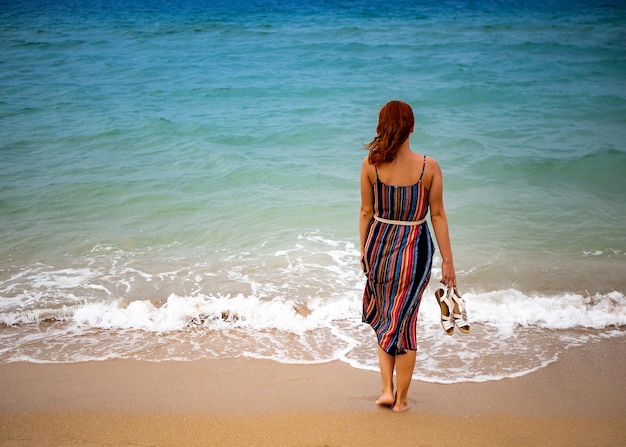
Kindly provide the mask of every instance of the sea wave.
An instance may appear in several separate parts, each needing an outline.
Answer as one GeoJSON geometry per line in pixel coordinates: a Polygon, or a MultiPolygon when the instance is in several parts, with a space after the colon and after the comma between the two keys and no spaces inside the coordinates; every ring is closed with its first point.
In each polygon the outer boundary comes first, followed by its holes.
{"type": "MultiPolygon", "coordinates": [[[[376,338],[370,327],[361,321],[361,296],[365,280],[355,261],[358,254],[352,243],[325,238],[318,233],[302,234],[290,248],[274,247],[271,240],[258,252],[219,251],[214,259],[198,262],[181,255],[178,245],[171,251],[131,251],[108,245],[96,245],[80,261],[81,265],[56,267],[40,263],[15,271],[3,270],[0,283],[0,362],[69,362],[126,358],[147,361],[188,361],[207,358],[246,357],[268,359],[285,363],[320,363],[339,360],[361,369],[377,370],[376,338]]],[[[493,380],[527,374],[556,360],[563,349],[603,338],[626,335],[626,297],[619,291],[592,294],[524,292],[514,288],[486,291],[469,290],[463,294],[472,328],[471,335],[444,336],[440,323],[440,311],[433,294],[437,285],[434,279],[423,296],[418,323],[418,364],[415,375],[417,379],[444,383],[493,380]]],[[[440,259],[434,260],[433,279],[440,275],[440,259]]],[[[464,282],[475,272],[458,272],[464,282]]]]}
{"type": "MultiPolygon", "coordinates": [[[[253,295],[208,295],[200,294],[189,296],[170,295],[162,305],[156,304],[150,300],[99,300],[55,307],[7,309],[0,313],[0,324],[7,326],[25,325],[53,321],[63,321],[70,322],[77,327],[157,332],[182,331],[195,327],[217,330],[226,327],[250,330],[278,330],[298,335],[324,327],[330,327],[336,321],[357,319],[360,314],[359,291],[355,290],[342,297],[336,297],[325,300],[319,297],[306,300],[279,296],[268,299],[253,295]]],[[[560,330],[582,328],[601,329],[612,328],[622,328],[626,326],[626,299],[622,293],[616,291],[606,294],[586,295],[571,294],[551,295],[528,295],[513,289],[482,293],[466,293],[467,308],[473,322],[497,327],[502,330],[511,330],[518,326],[560,330]]],[[[431,322],[438,320],[437,309],[429,304],[422,307],[423,318],[431,322]]],[[[72,295],[67,301],[81,301],[72,295]]],[[[3,308],[13,307],[3,300],[3,308]]]]}
{"type": "MultiPolygon", "coordinates": [[[[365,281],[356,261],[359,253],[352,242],[332,239],[318,232],[300,233],[289,245],[283,239],[295,236],[275,234],[276,240],[268,240],[252,251],[221,250],[211,253],[201,250],[196,253],[178,244],[158,249],[139,247],[130,241],[127,248],[99,244],[67,265],[49,265],[37,263],[28,267],[5,267],[0,276],[0,324],[11,326],[52,320],[67,321],[75,325],[104,329],[134,329],[157,332],[185,330],[191,324],[217,330],[224,324],[250,330],[273,329],[297,334],[331,325],[333,321],[350,320],[360,315],[360,299],[365,281]]],[[[621,290],[578,293],[566,289],[532,292],[512,287],[490,290],[474,289],[463,291],[474,322],[506,328],[518,326],[558,329],[623,327],[626,323],[626,300],[621,290]]],[[[480,284],[484,272],[479,268],[458,272],[461,283],[480,284]]],[[[438,311],[433,299],[425,298],[420,312],[427,321],[437,321],[438,311]]],[[[436,255],[432,278],[440,275],[440,258],[436,255]]],[[[424,297],[431,295],[438,284],[433,279],[424,297]]],[[[592,261],[599,256],[595,251],[592,261]]]]}
{"type": "MultiPolygon", "coordinates": [[[[292,364],[313,364],[339,360],[359,369],[377,371],[376,337],[370,327],[360,321],[360,301],[354,292],[333,300],[316,299],[303,302],[287,298],[262,299],[255,296],[211,296],[200,294],[189,296],[170,295],[160,307],[149,300],[136,300],[126,304],[115,301],[101,301],[44,309],[18,310],[0,313],[0,362],[28,361],[57,363],[114,359],[132,359],[144,361],[191,361],[201,359],[250,357],[292,364]]],[[[496,380],[528,374],[557,360],[563,350],[608,337],[626,336],[626,298],[619,292],[593,296],[568,295],[552,296],[529,296],[514,290],[465,295],[471,328],[471,334],[444,335],[439,322],[439,308],[428,289],[423,301],[418,322],[418,359],[414,377],[420,380],[443,383],[496,380]]]]}

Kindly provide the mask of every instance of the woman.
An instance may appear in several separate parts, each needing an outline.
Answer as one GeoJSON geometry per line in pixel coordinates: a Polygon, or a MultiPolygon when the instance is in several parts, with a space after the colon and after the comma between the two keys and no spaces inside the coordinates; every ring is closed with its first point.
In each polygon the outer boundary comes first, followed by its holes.
{"type": "Polygon", "coordinates": [[[442,274],[441,283],[448,287],[456,287],[456,277],[443,199],[442,173],[436,159],[411,151],[409,140],[414,128],[414,116],[410,105],[399,101],[390,101],[380,111],[376,137],[364,147],[370,151],[363,161],[361,172],[361,204],[359,225],[361,248],[361,263],[367,278],[363,299],[363,321],[369,323],[377,334],[379,359],[382,382],[382,393],[376,404],[391,406],[394,411],[403,411],[410,407],[407,396],[416,360],[416,322],[422,295],[429,281],[434,247],[425,218],[430,207],[431,220],[442,259],[442,274]],[[397,390],[394,394],[393,378],[394,368],[396,372],[397,390]]]}

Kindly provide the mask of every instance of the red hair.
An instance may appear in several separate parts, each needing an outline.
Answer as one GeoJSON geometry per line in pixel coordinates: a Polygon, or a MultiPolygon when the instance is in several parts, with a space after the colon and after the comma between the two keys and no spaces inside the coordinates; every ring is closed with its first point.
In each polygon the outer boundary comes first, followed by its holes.
{"type": "Polygon", "coordinates": [[[369,143],[364,145],[364,149],[370,150],[368,160],[370,164],[376,165],[383,162],[390,162],[394,160],[398,150],[410,135],[414,127],[415,120],[413,112],[411,108],[407,103],[400,101],[389,101],[380,111],[378,125],[376,130],[377,136],[369,143]]]}

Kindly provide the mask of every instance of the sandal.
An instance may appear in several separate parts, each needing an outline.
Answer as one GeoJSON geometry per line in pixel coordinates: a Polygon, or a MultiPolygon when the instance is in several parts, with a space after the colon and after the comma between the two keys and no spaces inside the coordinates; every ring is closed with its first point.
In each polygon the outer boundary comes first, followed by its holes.
{"type": "Polygon", "coordinates": [[[468,334],[470,331],[470,325],[467,321],[467,313],[465,307],[465,302],[459,293],[456,287],[453,288],[453,293],[450,293],[450,289],[448,289],[448,293],[453,302],[453,310],[452,315],[454,320],[454,324],[457,326],[459,330],[465,334],[468,334]]]}
{"type": "Polygon", "coordinates": [[[454,323],[452,313],[453,304],[450,300],[450,291],[444,296],[444,289],[439,289],[435,291],[435,296],[440,306],[441,310],[441,323],[445,333],[448,335],[453,335],[454,329],[454,323]]]}

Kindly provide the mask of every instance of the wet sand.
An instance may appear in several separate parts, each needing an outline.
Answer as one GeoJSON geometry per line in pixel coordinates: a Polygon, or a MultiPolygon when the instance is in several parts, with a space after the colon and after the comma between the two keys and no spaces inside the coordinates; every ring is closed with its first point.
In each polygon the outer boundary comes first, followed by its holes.
{"type": "Polygon", "coordinates": [[[589,344],[563,352],[557,362],[523,377],[488,382],[444,385],[414,381],[409,394],[412,407],[401,415],[374,404],[380,387],[378,373],[354,369],[340,362],[317,365],[288,365],[260,360],[233,359],[156,363],[121,360],[67,364],[10,363],[0,365],[0,446],[297,446],[556,446],[626,446],[626,338],[620,337],[589,344]]]}

